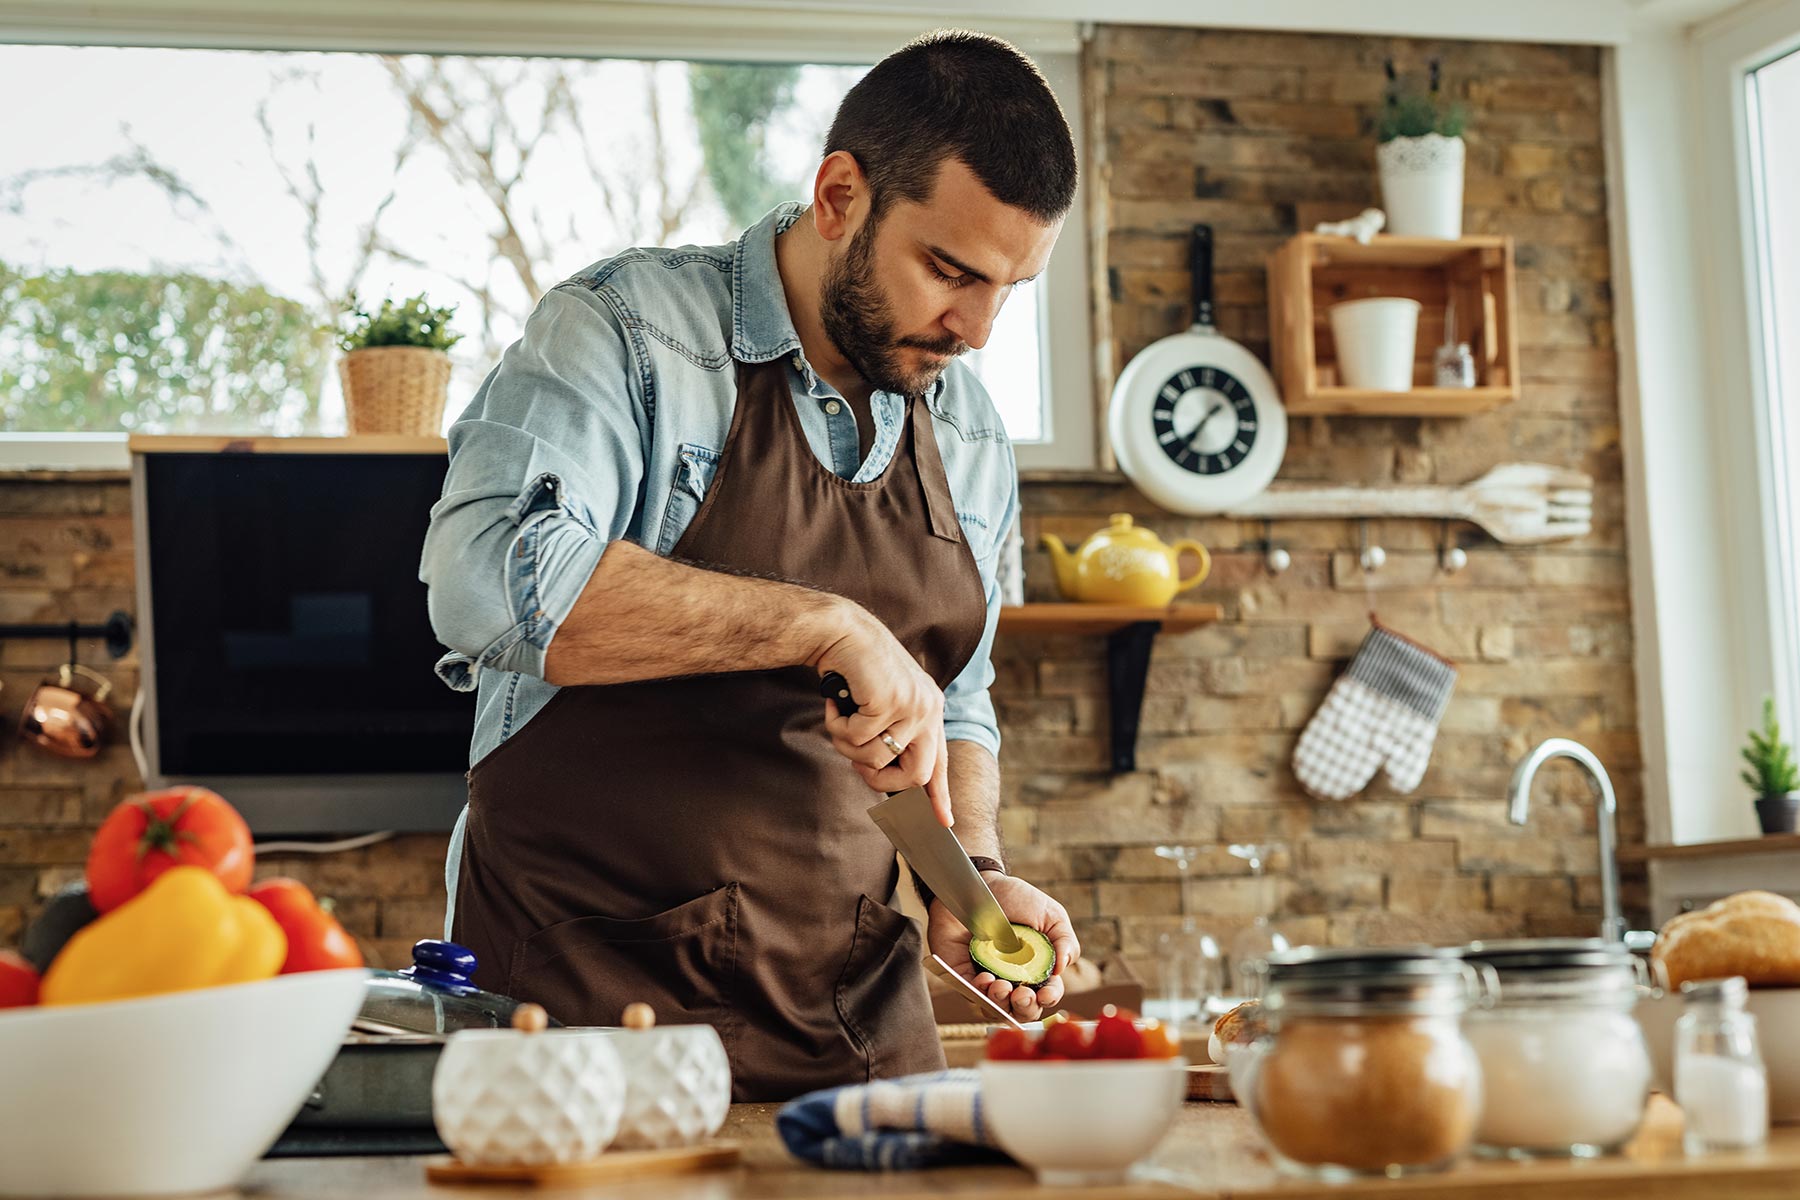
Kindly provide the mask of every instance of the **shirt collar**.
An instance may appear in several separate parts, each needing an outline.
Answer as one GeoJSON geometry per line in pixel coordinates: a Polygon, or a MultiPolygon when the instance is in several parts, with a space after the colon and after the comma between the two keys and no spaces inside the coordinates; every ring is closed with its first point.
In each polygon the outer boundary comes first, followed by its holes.
{"type": "MultiPolygon", "coordinates": [[[[803,215],[806,206],[790,202],[778,205],[744,233],[736,243],[732,278],[733,328],[731,352],[734,359],[747,363],[762,363],[793,353],[808,382],[817,378],[804,353],[788,304],[776,261],[775,240],[803,215]]],[[[926,395],[928,402],[937,402],[945,391],[947,371],[926,395]]]]}

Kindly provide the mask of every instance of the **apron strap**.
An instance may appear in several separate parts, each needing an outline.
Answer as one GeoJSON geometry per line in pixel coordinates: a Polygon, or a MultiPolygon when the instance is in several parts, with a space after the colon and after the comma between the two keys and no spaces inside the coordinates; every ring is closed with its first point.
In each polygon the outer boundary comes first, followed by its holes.
{"type": "Polygon", "coordinates": [[[945,470],[942,464],[929,408],[922,396],[913,396],[909,403],[909,415],[913,444],[913,457],[916,473],[926,500],[932,535],[952,543],[963,540],[945,470]]]}

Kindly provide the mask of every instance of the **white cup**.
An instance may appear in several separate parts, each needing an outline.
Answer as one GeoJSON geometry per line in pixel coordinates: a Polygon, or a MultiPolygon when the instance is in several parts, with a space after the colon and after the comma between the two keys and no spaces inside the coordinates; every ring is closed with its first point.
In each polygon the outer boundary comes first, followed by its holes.
{"type": "Polygon", "coordinates": [[[627,1098],[624,1065],[606,1031],[559,1029],[528,1033],[512,1029],[461,1030],[449,1037],[433,1074],[433,1118],[440,1137],[461,1162],[472,1165],[540,1165],[586,1161],[601,1155],[617,1134],[627,1098]]]}
{"type": "Polygon", "coordinates": [[[1417,300],[1397,297],[1381,297],[1341,302],[1328,310],[1336,346],[1342,385],[1354,389],[1405,392],[1413,387],[1414,358],[1421,305],[1417,300]]]}

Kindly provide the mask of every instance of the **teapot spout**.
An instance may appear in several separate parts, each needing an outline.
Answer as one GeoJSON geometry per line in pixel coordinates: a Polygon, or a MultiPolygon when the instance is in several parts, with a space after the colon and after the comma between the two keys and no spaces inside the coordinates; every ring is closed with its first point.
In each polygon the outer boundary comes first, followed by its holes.
{"type": "Polygon", "coordinates": [[[1063,596],[1072,599],[1076,596],[1076,582],[1075,557],[1057,535],[1044,534],[1041,539],[1041,543],[1050,553],[1055,572],[1058,589],[1063,596]]]}

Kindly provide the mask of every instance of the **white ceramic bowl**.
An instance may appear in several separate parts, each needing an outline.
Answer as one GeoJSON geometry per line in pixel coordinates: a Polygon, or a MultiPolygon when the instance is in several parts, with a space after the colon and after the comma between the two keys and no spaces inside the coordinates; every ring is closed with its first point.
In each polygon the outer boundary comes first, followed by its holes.
{"type": "Polygon", "coordinates": [[[1186,1059],[1072,1061],[1066,1062],[984,1061],[980,1068],[984,1117],[1004,1151],[1035,1172],[1040,1182],[1047,1185],[1103,1185],[1124,1180],[1131,1166],[1149,1154],[1167,1133],[1182,1108],[1186,1090],[1186,1059]]]}
{"type": "Polygon", "coordinates": [[[622,1062],[605,1030],[561,1028],[529,1033],[513,1029],[476,1029],[459,1031],[450,1037],[434,1071],[432,1087],[433,1118],[440,1137],[461,1162],[480,1165],[543,1165],[588,1161],[606,1150],[616,1136],[625,1104],[626,1080],[622,1062]]]}
{"type": "Polygon", "coordinates": [[[232,1187],[270,1146],[303,1104],[334,1057],[364,998],[366,971],[360,968],[291,974],[251,983],[91,1004],[0,1011],[0,1196],[121,1196],[213,1191],[232,1187]]]}
{"type": "Polygon", "coordinates": [[[731,1097],[731,1078],[728,1057],[718,1033],[711,1025],[687,1024],[638,1029],[612,1028],[605,1030],[623,1063],[626,1086],[625,1106],[614,1144],[617,1149],[657,1149],[696,1145],[719,1131],[728,1113],[731,1097]]]}
{"type": "MultiPolygon", "coordinates": [[[[1757,1017],[1757,1031],[1769,1079],[1771,1119],[1777,1123],[1800,1123],[1800,988],[1751,988],[1745,1010],[1757,1017]]],[[[1657,1087],[1672,1096],[1671,1086],[1675,1023],[1683,1011],[1683,999],[1677,992],[1641,1001],[1634,1010],[1650,1049],[1657,1087]]]]}

